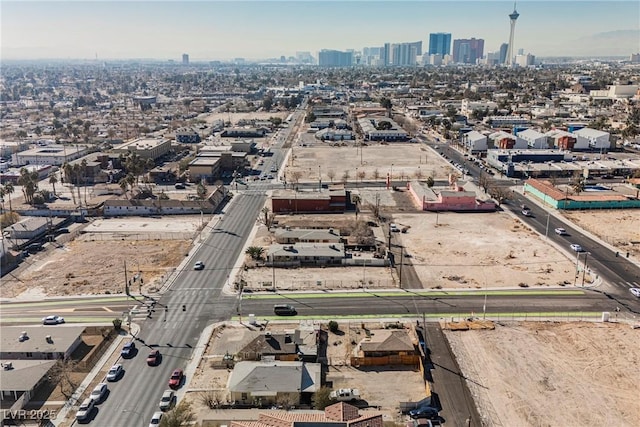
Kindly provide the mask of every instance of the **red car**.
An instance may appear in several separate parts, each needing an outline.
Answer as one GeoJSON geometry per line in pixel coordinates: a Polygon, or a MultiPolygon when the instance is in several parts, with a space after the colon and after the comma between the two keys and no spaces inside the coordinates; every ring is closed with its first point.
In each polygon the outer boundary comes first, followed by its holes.
{"type": "Polygon", "coordinates": [[[146,360],[147,360],[147,364],[150,366],[155,366],[159,364],[161,356],[159,350],[155,350],[151,351],[146,360]]]}
{"type": "Polygon", "coordinates": [[[174,370],[169,380],[168,384],[171,389],[175,389],[179,388],[181,384],[184,377],[184,373],[182,369],[177,369],[175,370],[174,370]]]}

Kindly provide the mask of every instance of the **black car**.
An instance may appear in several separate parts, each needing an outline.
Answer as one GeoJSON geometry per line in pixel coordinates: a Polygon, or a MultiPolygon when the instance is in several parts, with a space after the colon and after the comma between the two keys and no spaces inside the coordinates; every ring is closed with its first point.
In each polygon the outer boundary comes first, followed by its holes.
{"type": "Polygon", "coordinates": [[[134,342],[132,341],[127,343],[123,346],[123,347],[121,351],[121,356],[124,358],[129,358],[134,356],[136,351],[136,347],[134,342]]]}
{"type": "Polygon", "coordinates": [[[434,419],[438,418],[438,413],[439,413],[438,409],[430,406],[424,406],[413,410],[409,411],[409,416],[414,419],[421,418],[434,419]]]}

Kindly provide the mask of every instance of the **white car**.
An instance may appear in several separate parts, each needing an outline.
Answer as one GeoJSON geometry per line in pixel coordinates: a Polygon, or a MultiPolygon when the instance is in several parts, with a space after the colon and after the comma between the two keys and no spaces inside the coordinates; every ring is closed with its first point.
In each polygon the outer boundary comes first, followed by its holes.
{"type": "Polygon", "coordinates": [[[89,398],[88,398],[83,401],[78,410],[76,414],[76,419],[79,420],[87,420],[93,410],[95,404],[93,400],[89,398]]]}
{"type": "Polygon", "coordinates": [[[566,235],[567,233],[565,229],[563,228],[555,228],[555,233],[559,235],[566,235]]]}
{"type": "Polygon", "coordinates": [[[64,318],[56,315],[50,315],[52,316],[47,316],[42,319],[43,325],[55,325],[65,323],[65,322],[64,318]]]}
{"type": "Polygon", "coordinates": [[[194,270],[203,270],[205,266],[203,262],[201,261],[197,261],[194,265],[194,270]]]}
{"type": "Polygon", "coordinates": [[[176,396],[175,397],[175,392],[172,390],[165,390],[160,401],[159,406],[160,410],[162,411],[166,411],[171,409],[175,404],[176,396]]]}
{"type": "Polygon", "coordinates": [[[108,388],[107,383],[99,383],[93,390],[90,395],[89,398],[95,402],[93,403],[98,403],[103,400],[107,392],[108,388]]]}
{"type": "Polygon", "coordinates": [[[630,291],[633,295],[640,298],[640,288],[631,288],[630,291]]]}
{"type": "Polygon", "coordinates": [[[160,425],[163,415],[164,415],[163,412],[155,412],[152,417],[149,424],[149,427],[156,427],[159,425],[160,425]]]}
{"type": "Polygon", "coordinates": [[[578,244],[571,244],[570,247],[573,250],[577,252],[582,252],[583,250],[583,248],[578,244]]]}
{"type": "Polygon", "coordinates": [[[121,364],[114,364],[109,370],[106,376],[106,380],[109,381],[117,381],[117,380],[123,372],[123,368],[121,364]]]}

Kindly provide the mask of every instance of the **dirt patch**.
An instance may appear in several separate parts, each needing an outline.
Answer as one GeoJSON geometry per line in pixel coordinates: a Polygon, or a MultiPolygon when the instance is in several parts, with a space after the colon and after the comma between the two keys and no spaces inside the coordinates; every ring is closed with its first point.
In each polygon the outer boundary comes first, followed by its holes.
{"type": "Polygon", "coordinates": [[[450,331],[445,332],[477,404],[485,425],[508,426],[533,426],[560,425],[569,427],[591,425],[636,426],[640,419],[640,408],[637,404],[637,386],[640,382],[640,372],[632,367],[640,363],[640,331],[625,324],[605,323],[566,323],[530,322],[496,326],[496,330],[450,331]]]}
{"type": "Polygon", "coordinates": [[[640,257],[640,210],[622,209],[624,210],[571,211],[561,212],[565,217],[596,236],[619,249],[625,257],[628,251],[632,257],[640,257]]]}
{"type": "Polygon", "coordinates": [[[397,238],[406,249],[414,269],[426,288],[460,288],[556,286],[573,283],[575,275],[575,261],[545,242],[544,238],[529,229],[519,220],[504,212],[487,213],[446,213],[396,214],[392,219],[400,227],[410,227],[407,233],[397,233],[397,238]]]}

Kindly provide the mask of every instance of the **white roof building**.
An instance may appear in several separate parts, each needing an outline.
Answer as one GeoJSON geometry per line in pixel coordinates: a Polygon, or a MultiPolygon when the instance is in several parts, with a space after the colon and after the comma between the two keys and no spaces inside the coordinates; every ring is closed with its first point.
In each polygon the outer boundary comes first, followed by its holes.
{"type": "Polygon", "coordinates": [[[590,128],[583,128],[573,132],[573,134],[577,136],[577,144],[584,145],[585,140],[590,148],[599,149],[610,149],[610,133],[590,128]]]}
{"type": "Polygon", "coordinates": [[[517,136],[522,139],[526,141],[528,148],[537,149],[545,149],[549,148],[546,135],[532,129],[527,129],[518,133],[517,136]]]}
{"type": "Polygon", "coordinates": [[[463,134],[461,137],[461,142],[469,152],[484,152],[488,150],[487,140],[486,136],[474,130],[463,134]]]}

